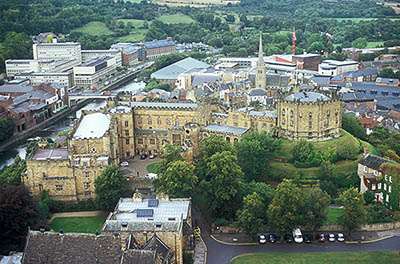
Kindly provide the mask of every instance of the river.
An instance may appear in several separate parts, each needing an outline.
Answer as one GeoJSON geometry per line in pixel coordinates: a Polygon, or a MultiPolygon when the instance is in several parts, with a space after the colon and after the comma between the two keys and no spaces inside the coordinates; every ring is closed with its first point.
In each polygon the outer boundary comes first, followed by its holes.
{"type": "MultiPolygon", "coordinates": [[[[31,138],[40,137],[49,137],[53,139],[56,139],[59,133],[68,129],[73,122],[73,119],[79,118],[83,109],[88,110],[93,110],[103,108],[106,104],[106,100],[99,99],[94,101],[83,107],[74,113],[67,116],[48,127],[41,130],[34,134],[31,138]]],[[[22,146],[28,141],[26,139],[25,142],[18,146],[11,148],[6,151],[0,153],[0,169],[13,163],[14,158],[18,155],[23,159],[27,158],[26,157],[26,148],[22,146]]],[[[114,91],[118,92],[127,91],[134,93],[141,90],[145,87],[145,83],[141,82],[132,82],[114,90],[114,91]]]]}

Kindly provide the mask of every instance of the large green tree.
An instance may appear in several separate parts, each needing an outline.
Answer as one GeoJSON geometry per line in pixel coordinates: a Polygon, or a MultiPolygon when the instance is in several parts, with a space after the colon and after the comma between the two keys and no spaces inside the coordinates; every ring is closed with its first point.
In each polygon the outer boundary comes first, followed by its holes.
{"type": "Polygon", "coordinates": [[[7,117],[1,120],[0,121],[0,143],[4,142],[5,141],[11,137],[15,131],[16,126],[14,121],[11,117],[7,117]]]}
{"type": "Polygon", "coordinates": [[[254,131],[250,133],[243,135],[241,142],[236,145],[238,161],[245,175],[245,177],[248,181],[255,180],[262,181],[267,173],[268,169],[269,162],[273,157],[275,152],[279,150],[281,141],[265,132],[254,131]]]}
{"type": "Polygon", "coordinates": [[[97,176],[94,182],[95,186],[95,195],[96,193],[95,202],[100,209],[108,211],[112,211],[119,200],[124,194],[126,189],[126,179],[122,175],[118,166],[114,164],[105,168],[99,176],[97,176]]]}
{"type": "Polygon", "coordinates": [[[159,193],[167,193],[171,197],[191,197],[191,194],[199,179],[194,175],[194,166],[184,161],[177,160],[179,161],[170,162],[166,170],[158,174],[158,178],[155,182],[156,192],[159,193]]]}
{"type": "Polygon", "coordinates": [[[182,161],[184,160],[181,154],[182,150],[182,147],[178,145],[171,144],[167,144],[164,148],[161,155],[162,161],[158,164],[157,168],[157,172],[158,174],[163,172],[166,171],[170,163],[177,161],[182,161]]]}
{"type": "Polygon", "coordinates": [[[243,186],[243,173],[239,165],[238,166],[236,156],[229,151],[224,151],[213,154],[208,160],[207,167],[207,174],[210,181],[202,181],[202,188],[207,194],[210,208],[214,216],[229,219],[233,218],[234,214],[240,205],[240,199],[239,195],[243,186]]]}
{"type": "Polygon", "coordinates": [[[258,233],[262,231],[264,225],[265,213],[265,208],[262,199],[259,194],[255,193],[244,196],[242,208],[237,211],[237,222],[240,229],[250,236],[253,237],[258,233]]]}
{"type": "Polygon", "coordinates": [[[360,139],[365,140],[366,138],[366,134],[365,130],[362,125],[359,119],[351,115],[347,114],[343,114],[342,117],[342,128],[354,136],[360,139]]]}
{"type": "Polygon", "coordinates": [[[3,43],[0,47],[0,72],[4,72],[5,68],[4,62],[8,59],[20,59],[31,58],[32,54],[32,42],[28,35],[24,33],[6,32],[3,43]]]}
{"type": "Polygon", "coordinates": [[[295,161],[304,162],[310,159],[310,155],[314,154],[313,153],[313,147],[312,143],[304,139],[299,139],[301,140],[296,141],[293,147],[292,152],[293,160],[295,161]]]}
{"type": "Polygon", "coordinates": [[[26,164],[25,160],[21,159],[19,155],[17,155],[14,160],[14,161],[11,165],[3,167],[0,172],[0,184],[11,185],[20,185],[21,183],[21,174],[26,171],[26,164]]]}
{"type": "Polygon", "coordinates": [[[314,231],[321,227],[326,219],[326,210],[330,202],[330,196],[324,191],[319,188],[313,188],[309,189],[303,189],[304,203],[304,221],[303,225],[314,231]]]}
{"type": "Polygon", "coordinates": [[[270,205],[269,205],[267,213],[269,226],[270,226],[272,230],[280,234],[291,232],[293,228],[297,227],[298,225],[302,223],[302,218],[301,216],[305,213],[301,210],[304,206],[303,196],[301,189],[294,184],[291,180],[285,179],[277,186],[274,197],[270,205]]]}
{"type": "Polygon", "coordinates": [[[366,222],[366,210],[364,206],[365,204],[363,194],[359,192],[357,188],[351,187],[345,191],[340,195],[339,199],[344,206],[344,212],[342,216],[341,216],[339,220],[344,230],[350,235],[354,231],[361,227],[360,226],[366,222]]]}
{"type": "Polygon", "coordinates": [[[250,183],[246,184],[243,190],[243,196],[246,196],[254,193],[255,192],[259,195],[264,205],[264,206],[266,210],[268,206],[272,200],[274,196],[274,189],[269,185],[263,182],[261,182],[251,181],[250,183]]]}

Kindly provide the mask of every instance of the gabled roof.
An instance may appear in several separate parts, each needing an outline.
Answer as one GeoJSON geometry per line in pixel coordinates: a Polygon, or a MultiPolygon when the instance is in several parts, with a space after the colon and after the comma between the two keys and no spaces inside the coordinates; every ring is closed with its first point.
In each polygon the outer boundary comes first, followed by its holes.
{"type": "Polygon", "coordinates": [[[267,90],[260,88],[253,88],[255,89],[251,89],[248,93],[249,96],[267,96],[268,94],[267,90]]]}
{"type": "Polygon", "coordinates": [[[170,250],[170,248],[162,241],[155,235],[153,235],[153,237],[144,245],[143,249],[146,250],[152,250],[156,251],[157,255],[161,258],[163,264],[164,263],[165,263],[168,257],[170,250]]]}
{"type": "Polygon", "coordinates": [[[207,126],[202,128],[203,131],[206,131],[219,133],[223,133],[237,135],[241,135],[248,131],[250,129],[246,128],[234,127],[230,126],[214,124],[211,124],[207,126]]]}
{"type": "Polygon", "coordinates": [[[359,164],[366,166],[375,170],[379,170],[381,165],[385,163],[392,163],[396,164],[396,162],[380,157],[369,153],[363,157],[359,160],[359,164]]]}

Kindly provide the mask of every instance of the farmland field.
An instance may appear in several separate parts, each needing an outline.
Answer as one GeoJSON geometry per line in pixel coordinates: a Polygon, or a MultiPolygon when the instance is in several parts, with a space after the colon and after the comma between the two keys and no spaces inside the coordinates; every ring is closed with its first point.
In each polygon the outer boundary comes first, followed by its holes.
{"type": "Polygon", "coordinates": [[[75,29],[71,31],[74,32],[80,32],[88,34],[93,36],[98,35],[111,35],[113,32],[106,27],[105,23],[98,21],[92,21],[85,25],[75,29]]]}

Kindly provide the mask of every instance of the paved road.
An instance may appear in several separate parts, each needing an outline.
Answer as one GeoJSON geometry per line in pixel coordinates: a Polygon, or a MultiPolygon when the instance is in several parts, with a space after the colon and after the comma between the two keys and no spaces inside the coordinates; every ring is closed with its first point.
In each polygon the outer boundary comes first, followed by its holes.
{"type": "Polygon", "coordinates": [[[397,236],[376,242],[361,244],[347,244],[339,242],[327,242],[323,243],[315,242],[308,244],[304,243],[300,244],[293,243],[289,244],[284,243],[274,244],[269,243],[261,245],[251,245],[247,246],[239,245],[228,245],[220,243],[211,238],[209,234],[209,229],[207,224],[197,210],[193,210],[193,217],[197,225],[199,225],[202,231],[202,237],[207,247],[207,264],[225,264],[230,263],[231,259],[236,256],[248,253],[295,253],[330,252],[356,252],[379,251],[400,251],[400,237],[398,233],[397,236]]]}

